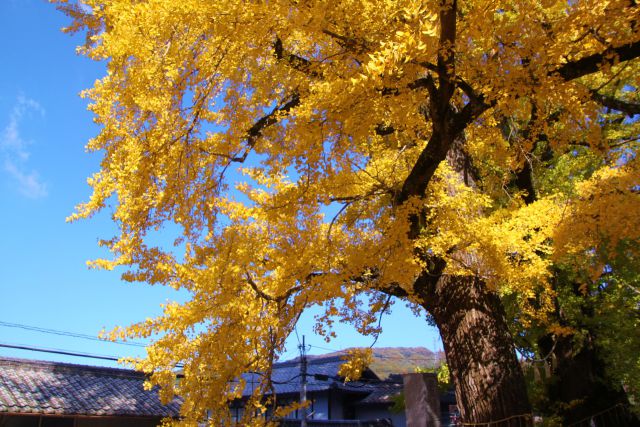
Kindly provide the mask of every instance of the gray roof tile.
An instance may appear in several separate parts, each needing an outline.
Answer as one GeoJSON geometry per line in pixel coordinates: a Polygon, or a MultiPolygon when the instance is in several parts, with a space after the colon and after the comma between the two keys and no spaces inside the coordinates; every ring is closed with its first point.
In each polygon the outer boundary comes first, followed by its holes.
{"type": "MultiPolygon", "coordinates": [[[[363,373],[361,381],[350,382],[346,383],[338,378],[339,367],[345,362],[343,356],[315,356],[308,359],[307,366],[307,393],[321,392],[331,389],[339,389],[343,391],[358,394],[366,398],[366,403],[388,403],[392,398],[384,398],[391,392],[399,393],[395,385],[389,385],[379,379],[373,371],[366,369],[363,373]],[[315,379],[314,374],[326,375],[329,379],[315,379]]],[[[298,358],[288,361],[274,364],[272,372],[273,386],[277,394],[298,394],[300,390],[300,362],[298,358]]],[[[247,374],[242,377],[247,381],[243,394],[244,398],[251,395],[254,387],[260,382],[261,376],[254,374],[247,374]]]]}
{"type": "Polygon", "coordinates": [[[181,400],[177,398],[167,405],[162,405],[159,399],[157,390],[143,390],[144,374],[130,370],[8,358],[0,358],[0,413],[34,413],[76,415],[129,416],[160,417],[178,417],[181,400]]]}

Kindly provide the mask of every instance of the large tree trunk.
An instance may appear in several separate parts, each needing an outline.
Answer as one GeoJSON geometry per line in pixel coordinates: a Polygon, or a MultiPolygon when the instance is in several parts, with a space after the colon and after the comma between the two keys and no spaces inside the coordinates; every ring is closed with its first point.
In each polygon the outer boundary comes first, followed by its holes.
{"type": "Polygon", "coordinates": [[[491,423],[492,427],[525,426],[531,425],[531,409],[521,368],[517,359],[512,339],[506,323],[504,309],[497,294],[487,289],[483,281],[473,276],[454,276],[442,275],[436,280],[429,280],[430,284],[416,289],[422,291],[425,308],[431,313],[440,331],[449,367],[455,386],[457,402],[463,421],[467,423],[491,423]]]}

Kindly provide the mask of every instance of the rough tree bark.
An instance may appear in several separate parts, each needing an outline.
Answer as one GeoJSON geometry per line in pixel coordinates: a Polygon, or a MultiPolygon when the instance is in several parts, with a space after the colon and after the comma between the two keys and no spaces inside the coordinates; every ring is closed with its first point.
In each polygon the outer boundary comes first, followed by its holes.
{"type": "MultiPolygon", "coordinates": [[[[483,280],[475,276],[458,276],[442,274],[447,263],[441,259],[432,259],[428,270],[423,271],[414,284],[413,290],[421,301],[421,305],[431,314],[439,330],[444,346],[446,357],[454,384],[457,402],[463,422],[481,425],[490,423],[495,427],[526,427],[532,425],[531,410],[525,380],[515,350],[502,303],[497,293],[487,287],[483,280]]],[[[384,291],[396,296],[407,296],[402,289],[391,287],[384,291]]]]}
{"type": "Polygon", "coordinates": [[[423,299],[423,306],[433,317],[440,331],[449,367],[455,386],[456,396],[462,419],[469,423],[489,423],[498,426],[526,426],[531,424],[531,412],[524,379],[515,351],[502,304],[497,294],[487,288],[482,280],[473,276],[459,276],[441,275],[435,281],[433,277],[423,278],[416,283],[415,289],[423,299]]]}

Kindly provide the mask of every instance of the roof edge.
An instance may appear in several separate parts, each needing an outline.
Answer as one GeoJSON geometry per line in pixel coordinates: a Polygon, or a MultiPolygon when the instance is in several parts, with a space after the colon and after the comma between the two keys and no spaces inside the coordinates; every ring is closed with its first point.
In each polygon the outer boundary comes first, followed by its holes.
{"type": "Polygon", "coordinates": [[[89,373],[97,375],[117,377],[130,377],[144,379],[146,375],[142,372],[131,369],[97,366],[50,361],[5,357],[0,357],[0,366],[11,366],[19,368],[29,368],[47,371],[62,371],[78,373],[89,373]]]}

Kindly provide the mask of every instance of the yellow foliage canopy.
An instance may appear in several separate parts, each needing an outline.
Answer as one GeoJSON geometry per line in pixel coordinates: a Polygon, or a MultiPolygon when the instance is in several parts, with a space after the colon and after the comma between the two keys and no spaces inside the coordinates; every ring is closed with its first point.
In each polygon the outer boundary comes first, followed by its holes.
{"type": "Polygon", "coordinates": [[[422,303],[413,293],[413,283],[433,255],[446,261],[446,274],[480,276],[493,290],[518,294],[524,319],[543,316],[553,296],[547,285],[550,264],[566,254],[588,250],[605,235],[610,239],[638,239],[638,191],[637,128],[627,119],[626,128],[605,126],[602,104],[622,113],[638,106],[638,9],[627,0],[545,1],[516,0],[288,1],[253,2],[184,0],[83,0],[82,5],[62,3],[60,7],[74,19],[69,31],[87,31],[87,42],[79,51],[96,60],[108,60],[108,74],[85,92],[101,130],[87,148],[104,154],[101,170],[88,180],[94,191],[89,202],[79,205],[72,219],[88,217],[109,205],[121,233],[106,242],[115,258],[95,261],[96,267],[132,266],[125,279],[166,285],[190,291],[190,302],[165,306],[163,315],[115,333],[130,336],[161,335],[139,367],[153,374],[152,381],[164,387],[165,398],[175,391],[187,399],[183,411],[186,423],[198,421],[208,408],[217,420],[228,418],[227,403],[241,392],[234,380],[247,370],[267,372],[304,308],[321,303],[327,312],[317,329],[331,337],[330,315],[352,322],[364,333],[376,333],[376,315],[385,309],[385,296],[377,292],[390,284],[405,291],[410,302],[422,303]],[[597,172],[588,177],[557,176],[544,185],[534,166],[543,148],[558,156],[571,154],[575,146],[586,147],[597,159],[597,172]],[[150,237],[168,223],[178,230],[174,247],[152,246],[150,237]],[[438,151],[438,141],[453,135],[466,166],[456,165],[453,145],[438,151]],[[185,378],[177,385],[171,370],[183,363],[185,378]],[[538,197],[518,180],[526,171],[538,197]],[[435,172],[417,176],[425,164],[435,172]]]}

